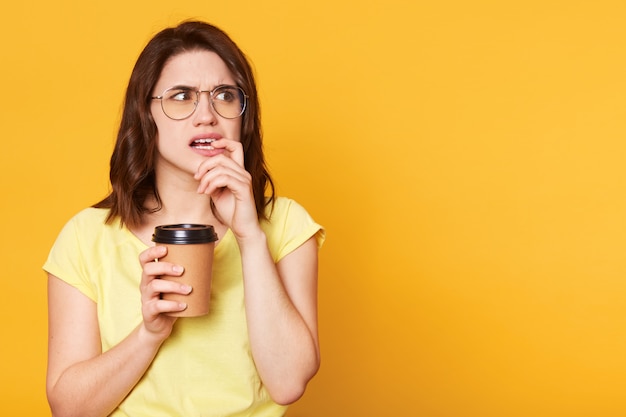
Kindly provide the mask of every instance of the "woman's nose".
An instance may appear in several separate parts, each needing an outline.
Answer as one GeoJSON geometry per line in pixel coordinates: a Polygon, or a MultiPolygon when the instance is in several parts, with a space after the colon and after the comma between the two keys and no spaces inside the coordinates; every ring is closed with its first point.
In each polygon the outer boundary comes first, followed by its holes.
{"type": "Polygon", "coordinates": [[[195,110],[194,115],[194,124],[215,124],[217,121],[217,115],[215,111],[212,106],[210,99],[210,93],[207,91],[202,91],[198,93],[198,103],[195,110]]]}

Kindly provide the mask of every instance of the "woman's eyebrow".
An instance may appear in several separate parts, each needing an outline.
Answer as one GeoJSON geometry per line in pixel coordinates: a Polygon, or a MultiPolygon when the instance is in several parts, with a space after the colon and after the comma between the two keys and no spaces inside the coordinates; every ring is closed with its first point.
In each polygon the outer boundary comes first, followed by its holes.
{"type": "Polygon", "coordinates": [[[183,84],[179,85],[175,85],[171,87],[167,88],[170,89],[175,89],[192,90],[197,90],[197,88],[192,86],[186,85],[182,85],[183,84]]]}

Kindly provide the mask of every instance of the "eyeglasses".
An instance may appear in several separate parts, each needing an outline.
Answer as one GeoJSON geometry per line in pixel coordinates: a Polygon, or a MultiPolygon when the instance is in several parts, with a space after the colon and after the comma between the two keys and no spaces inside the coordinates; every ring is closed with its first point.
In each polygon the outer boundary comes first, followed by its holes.
{"type": "Polygon", "coordinates": [[[234,119],[241,116],[245,111],[248,97],[240,87],[228,85],[219,85],[211,91],[205,90],[199,90],[189,87],[180,86],[168,88],[159,96],[151,97],[151,99],[156,99],[161,100],[161,107],[165,115],[171,119],[176,120],[186,119],[193,114],[197,107],[199,102],[201,93],[209,93],[211,106],[216,113],[222,117],[228,119],[234,119]]]}

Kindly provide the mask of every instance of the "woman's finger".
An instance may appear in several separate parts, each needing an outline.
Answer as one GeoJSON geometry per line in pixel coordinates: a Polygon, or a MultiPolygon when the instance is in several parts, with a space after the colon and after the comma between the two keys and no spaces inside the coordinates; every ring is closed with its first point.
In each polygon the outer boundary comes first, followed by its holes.
{"type": "Polygon", "coordinates": [[[236,162],[239,166],[244,167],[244,160],[243,145],[238,141],[223,138],[215,141],[210,145],[217,149],[224,149],[230,158],[236,162]]]}
{"type": "Polygon", "coordinates": [[[155,278],[142,288],[141,293],[142,297],[142,301],[146,302],[151,299],[160,298],[162,294],[167,293],[186,295],[192,292],[193,288],[191,286],[178,282],[163,278],[155,278]]]}
{"type": "MultiPolygon", "coordinates": [[[[142,308],[144,317],[144,321],[149,329],[157,332],[161,330],[159,324],[155,325],[155,321],[163,314],[178,312],[183,311],[187,308],[187,304],[182,302],[160,299],[155,299],[149,302],[143,303],[142,308]],[[150,328],[154,326],[154,330],[150,328]]],[[[167,321],[172,321],[169,316],[167,321]]]]}
{"type": "Polygon", "coordinates": [[[226,187],[235,192],[241,192],[241,187],[251,188],[251,176],[246,170],[233,170],[229,167],[223,166],[218,166],[209,170],[200,178],[197,192],[211,195],[214,190],[221,188],[226,187]]]}

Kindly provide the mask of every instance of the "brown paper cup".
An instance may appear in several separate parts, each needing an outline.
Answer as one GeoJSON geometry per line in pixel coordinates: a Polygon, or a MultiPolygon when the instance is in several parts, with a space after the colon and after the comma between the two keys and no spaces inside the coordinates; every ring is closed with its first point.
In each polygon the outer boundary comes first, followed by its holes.
{"type": "Polygon", "coordinates": [[[168,253],[160,260],[183,266],[185,270],[180,277],[168,276],[163,276],[162,279],[183,283],[192,286],[192,291],[188,295],[168,293],[162,294],[162,299],[186,303],[187,307],[184,311],[167,314],[171,316],[182,317],[193,317],[205,315],[209,313],[212,273],[212,267],[215,242],[217,238],[212,226],[192,224],[171,225],[157,226],[152,240],[156,243],[168,247],[168,253]]]}

